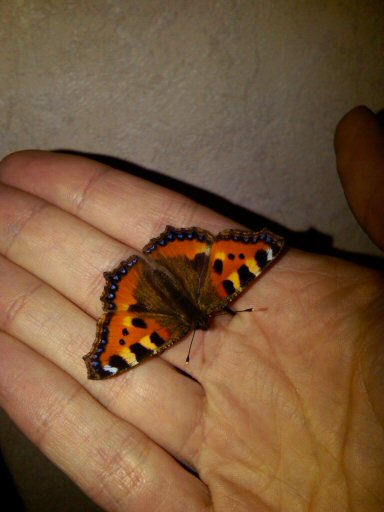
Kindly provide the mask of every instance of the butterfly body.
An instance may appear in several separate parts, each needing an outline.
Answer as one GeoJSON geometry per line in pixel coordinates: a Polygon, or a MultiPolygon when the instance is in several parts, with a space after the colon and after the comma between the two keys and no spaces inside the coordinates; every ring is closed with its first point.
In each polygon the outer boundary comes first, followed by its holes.
{"type": "Polygon", "coordinates": [[[184,337],[189,331],[199,329],[208,330],[212,316],[223,309],[257,277],[280,252],[283,246],[283,239],[264,229],[259,232],[235,230],[226,230],[215,236],[199,227],[179,228],[168,226],[163,233],[149,242],[143,249],[143,256],[134,255],[122,262],[115,270],[104,274],[107,282],[101,298],[105,314],[98,320],[96,339],[91,351],[84,357],[88,370],[88,376],[92,379],[102,379],[116,375],[139,364],[148,357],[158,354],[184,337]]]}

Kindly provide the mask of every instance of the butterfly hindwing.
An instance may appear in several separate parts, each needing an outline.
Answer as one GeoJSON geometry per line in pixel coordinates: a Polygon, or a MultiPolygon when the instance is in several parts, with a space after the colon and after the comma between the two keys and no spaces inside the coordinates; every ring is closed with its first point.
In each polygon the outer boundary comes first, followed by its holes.
{"type": "Polygon", "coordinates": [[[158,266],[149,265],[147,261],[141,257],[135,255],[124,261],[112,272],[103,273],[107,282],[101,297],[104,311],[131,311],[145,313],[153,313],[167,315],[174,315],[178,305],[172,305],[172,298],[177,292],[174,279],[165,272],[165,270],[158,266]]]}
{"type": "Polygon", "coordinates": [[[106,283],[101,299],[104,311],[127,311],[129,307],[138,303],[137,293],[139,288],[139,284],[142,280],[146,263],[143,259],[138,256],[131,256],[130,258],[120,263],[118,267],[111,272],[104,272],[106,283]]]}
{"type": "Polygon", "coordinates": [[[192,302],[197,303],[203,281],[208,269],[210,250],[215,238],[212,234],[207,231],[197,227],[187,228],[175,228],[171,226],[167,226],[166,230],[158,237],[152,240],[144,247],[143,252],[171,273],[175,277],[185,293],[189,297],[192,302]]]}

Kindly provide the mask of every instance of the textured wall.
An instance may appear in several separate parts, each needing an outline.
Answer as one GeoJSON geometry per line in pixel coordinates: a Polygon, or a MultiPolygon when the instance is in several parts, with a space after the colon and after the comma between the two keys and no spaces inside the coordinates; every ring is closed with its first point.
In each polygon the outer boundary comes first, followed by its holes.
{"type": "Polygon", "coordinates": [[[219,1],[194,0],[104,1],[3,0],[0,4],[1,35],[0,88],[0,106],[1,154],[28,147],[76,149],[121,157],[208,189],[294,229],[314,227],[333,236],[337,247],[374,253],[372,246],[356,225],[347,207],[336,175],[332,144],[333,132],[338,119],[354,105],[364,103],[374,109],[382,108],[384,81],[382,70],[384,39],[382,27],[384,4],[380,1],[223,0],[219,1]]]}

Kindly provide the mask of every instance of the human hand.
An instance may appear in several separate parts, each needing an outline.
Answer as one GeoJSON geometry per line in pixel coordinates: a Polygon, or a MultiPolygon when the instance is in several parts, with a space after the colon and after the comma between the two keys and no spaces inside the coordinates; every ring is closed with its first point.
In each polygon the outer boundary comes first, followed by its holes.
{"type": "MultiPolygon", "coordinates": [[[[333,510],[379,510],[384,504],[384,429],[382,373],[383,365],[383,278],[380,273],[332,258],[290,250],[236,301],[236,309],[260,307],[253,313],[216,317],[209,332],[196,331],[190,366],[184,366],[190,336],[165,353],[115,379],[88,381],[82,356],[91,348],[95,332],[95,320],[101,313],[100,295],[104,285],[103,271],[113,269],[120,260],[138,251],[167,224],[204,227],[214,233],[231,226],[228,220],[168,190],[79,157],[39,152],[22,152],[8,158],[0,166],[0,277],[1,281],[0,318],[2,356],[0,360],[0,403],[21,429],[94,500],[107,510],[174,511],[333,510]],[[200,478],[185,469],[178,461],[194,469],[200,478]]],[[[348,151],[340,140],[337,154],[348,151]]]]}

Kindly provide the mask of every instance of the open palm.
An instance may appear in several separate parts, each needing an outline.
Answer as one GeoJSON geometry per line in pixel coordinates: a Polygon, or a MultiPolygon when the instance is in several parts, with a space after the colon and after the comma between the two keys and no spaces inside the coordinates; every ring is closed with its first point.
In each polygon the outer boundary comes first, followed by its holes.
{"type": "Polygon", "coordinates": [[[234,511],[380,510],[384,505],[384,394],[379,373],[384,367],[383,331],[384,281],[380,273],[332,258],[290,250],[236,301],[236,309],[255,307],[255,312],[215,317],[209,332],[197,331],[189,367],[184,366],[190,336],[159,357],[117,378],[97,382],[88,380],[82,356],[90,350],[95,332],[95,320],[101,313],[100,295],[104,284],[103,272],[139,250],[168,223],[177,226],[200,226],[215,233],[229,226],[229,221],[179,195],[86,159],[42,152],[22,152],[5,159],[0,170],[0,287],[0,326],[1,330],[0,397],[2,406],[25,433],[90,496],[107,510],[173,512],[234,511]]]}

